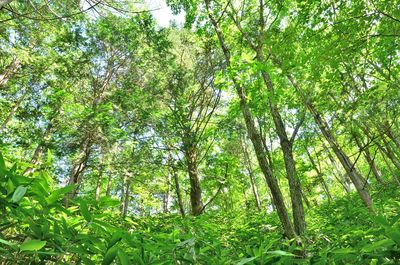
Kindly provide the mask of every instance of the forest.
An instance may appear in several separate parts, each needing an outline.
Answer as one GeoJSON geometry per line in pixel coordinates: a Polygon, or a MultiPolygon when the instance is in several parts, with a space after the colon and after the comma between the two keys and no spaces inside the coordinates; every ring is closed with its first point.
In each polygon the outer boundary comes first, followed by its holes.
{"type": "Polygon", "coordinates": [[[0,0],[0,265],[15,264],[139,264],[257,265],[268,264],[351,264],[357,265],[400,264],[400,0],[137,0],[0,0]],[[160,18],[170,20],[168,25],[160,24],[160,18]]]}

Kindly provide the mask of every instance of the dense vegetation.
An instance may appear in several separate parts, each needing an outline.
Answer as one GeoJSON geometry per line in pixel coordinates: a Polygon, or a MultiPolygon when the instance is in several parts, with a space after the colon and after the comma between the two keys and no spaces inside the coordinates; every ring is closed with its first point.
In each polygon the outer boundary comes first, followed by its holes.
{"type": "Polygon", "coordinates": [[[0,264],[358,264],[400,264],[400,130],[399,126],[400,98],[400,2],[392,1],[202,0],[166,0],[173,13],[185,12],[185,25],[171,23],[169,27],[160,27],[145,3],[123,0],[29,0],[0,0],[0,264]]]}

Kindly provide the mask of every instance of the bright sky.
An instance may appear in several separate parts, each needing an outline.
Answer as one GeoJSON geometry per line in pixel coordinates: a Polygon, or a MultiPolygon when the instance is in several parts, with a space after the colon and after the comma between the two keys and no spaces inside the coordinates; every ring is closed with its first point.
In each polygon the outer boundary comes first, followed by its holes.
{"type": "Polygon", "coordinates": [[[165,0],[146,0],[147,6],[148,4],[149,9],[158,9],[156,10],[151,12],[154,17],[158,23],[161,27],[165,27],[169,26],[170,22],[171,21],[175,20],[177,23],[179,25],[184,23],[184,13],[182,12],[176,16],[172,14],[171,10],[166,4],[165,0]]]}

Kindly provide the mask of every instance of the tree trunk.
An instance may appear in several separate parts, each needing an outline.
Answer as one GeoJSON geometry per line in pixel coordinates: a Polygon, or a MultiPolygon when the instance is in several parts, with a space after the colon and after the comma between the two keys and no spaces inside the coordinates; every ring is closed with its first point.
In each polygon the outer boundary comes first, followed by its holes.
{"type": "MultiPolygon", "coordinates": [[[[30,164],[35,166],[37,165],[40,158],[43,154],[44,150],[44,148],[41,143],[36,148],[30,162],[30,164]]],[[[35,170],[35,168],[30,166],[28,168],[27,167],[23,173],[23,175],[28,175],[34,172],[35,170]]]]}
{"type": "Polygon", "coordinates": [[[106,192],[106,196],[110,196],[111,190],[111,175],[112,174],[108,173],[107,185],[106,192]]]}
{"type": "Polygon", "coordinates": [[[102,165],[100,165],[100,166],[97,179],[95,194],[95,197],[96,201],[99,201],[100,197],[101,187],[101,183],[103,174],[103,170],[104,166],[102,165]]]}
{"type": "Polygon", "coordinates": [[[91,144],[90,140],[86,140],[84,144],[84,147],[80,154],[80,155],[77,161],[73,164],[73,168],[72,168],[69,180],[68,185],[75,185],[75,187],[73,191],[66,195],[65,203],[66,207],[68,207],[68,203],[70,199],[74,198],[77,194],[79,189],[79,186],[81,181],[80,177],[81,175],[85,170],[87,166],[87,164],[91,151],[91,144]]]}
{"type": "Polygon", "coordinates": [[[245,95],[243,89],[234,78],[234,83],[238,93],[240,100],[240,106],[245,122],[249,137],[251,139],[259,165],[263,173],[272,195],[273,202],[276,208],[279,217],[282,224],[284,228],[285,233],[288,238],[292,238],[296,236],[295,230],[294,230],[286,209],[283,196],[279,187],[277,180],[273,175],[266,158],[264,153],[265,153],[263,146],[262,140],[256,129],[253,118],[251,114],[250,110],[247,104],[247,100],[245,95]]]}
{"type": "Polygon", "coordinates": [[[399,151],[400,149],[400,141],[396,136],[391,128],[391,126],[387,123],[389,122],[385,122],[384,125],[385,134],[391,139],[396,146],[399,151]]]}
{"type": "Polygon", "coordinates": [[[382,137],[381,138],[384,144],[384,148],[383,149],[384,151],[393,163],[398,170],[400,171],[400,162],[393,151],[391,147],[385,138],[386,137],[382,135],[382,137]]]}
{"type": "MultiPolygon", "coordinates": [[[[240,102],[240,106],[245,122],[249,137],[252,142],[259,165],[268,185],[272,195],[273,202],[275,206],[285,234],[289,238],[295,238],[296,233],[291,222],[285,205],[283,196],[280,189],[276,178],[272,174],[271,168],[269,166],[266,159],[262,139],[257,130],[247,102],[247,99],[243,88],[238,81],[233,75],[231,78],[238,94],[240,102]]],[[[221,30],[218,24],[209,8],[209,0],[205,0],[209,18],[215,30],[228,67],[230,66],[230,53],[221,30]]]]}
{"type": "Polygon", "coordinates": [[[164,213],[168,213],[169,211],[170,193],[171,187],[170,189],[171,183],[170,185],[171,180],[171,176],[169,172],[167,175],[166,183],[167,187],[166,193],[164,194],[163,203],[163,211],[164,213]]]}
{"type": "Polygon", "coordinates": [[[386,156],[381,149],[378,148],[380,152],[384,162],[386,165],[397,185],[400,186],[400,180],[399,180],[395,171],[390,164],[386,157],[386,156]]]}
{"type": "MultiPolygon", "coordinates": [[[[385,145],[385,147],[378,141],[376,141],[376,145],[381,152],[382,153],[386,155],[397,169],[398,170],[400,171],[400,162],[391,150],[390,147],[385,139],[385,135],[384,135],[378,125],[376,128],[379,133],[379,135],[381,139],[385,145]]],[[[358,126],[361,128],[365,135],[366,135],[370,138],[374,138],[371,134],[366,123],[363,123],[358,126]]]]}
{"type": "Polygon", "coordinates": [[[348,186],[348,182],[345,175],[343,174],[342,173],[336,161],[332,155],[329,149],[324,142],[323,139],[320,138],[322,142],[323,147],[329,159],[334,167],[335,170],[339,176],[338,178],[334,172],[333,173],[333,174],[338,181],[342,186],[344,190],[346,193],[350,193],[350,187],[348,186]]]}
{"type": "MultiPolygon", "coordinates": [[[[293,216],[295,230],[298,235],[300,235],[304,233],[306,225],[305,220],[304,209],[302,201],[301,188],[300,182],[296,174],[295,162],[293,156],[293,143],[289,139],[286,132],[285,126],[277,106],[275,103],[274,94],[274,86],[269,74],[265,71],[261,71],[262,76],[269,93],[269,106],[277,134],[280,140],[280,144],[283,155],[287,177],[289,185],[293,216]]],[[[255,50],[259,63],[265,63],[265,60],[261,45],[259,48],[255,50]]]]}
{"type": "Polygon", "coordinates": [[[331,194],[330,194],[328,186],[323,177],[323,175],[321,171],[318,168],[315,162],[307,148],[306,147],[306,152],[308,157],[310,161],[312,166],[316,172],[317,174],[317,176],[320,181],[327,196],[329,204],[331,202],[332,198],[331,194]]]}
{"type": "Polygon", "coordinates": [[[304,201],[307,207],[307,208],[311,208],[311,205],[306,195],[302,189],[301,192],[301,193],[303,197],[303,201],[304,201]]]}
{"type": "Polygon", "coordinates": [[[180,212],[182,217],[185,217],[185,212],[182,198],[180,186],[179,181],[178,174],[175,167],[172,165],[171,167],[172,171],[172,175],[174,180],[176,196],[177,196],[177,201],[180,212]]]}
{"type": "MultiPolygon", "coordinates": [[[[20,62],[18,58],[14,56],[13,60],[11,62],[6,68],[2,74],[0,74],[0,87],[3,86],[5,86],[10,78],[20,67],[20,62]]],[[[5,5],[12,1],[13,0],[0,0],[0,9],[5,5]]]]}
{"type": "Polygon", "coordinates": [[[123,217],[126,217],[127,215],[128,210],[129,206],[130,198],[130,186],[131,182],[129,178],[126,179],[125,187],[125,191],[123,207],[123,217]]]}
{"type": "Polygon", "coordinates": [[[198,174],[197,161],[197,157],[194,151],[190,148],[185,153],[190,183],[190,194],[191,210],[193,215],[196,216],[201,214],[202,212],[203,207],[202,198],[202,193],[200,185],[200,182],[198,174]]]}
{"type": "Polygon", "coordinates": [[[127,181],[127,177],[125,173],[121,179],[121,187],[120,191],[121,195],[120,200],[121,204],[120,205],[120,213],[122,217],[124,213],[125,202],[124,197],[125,199],[125,190],[127,181]]]}
{"type": "MultiPolygon", "coordinates": [[[[48,142],[52,131],[53,126],[52,121],[50,121],[43,135],[40,140],[39,144],[37,146],[31,159],[30,164],[35,166],[38,165],[39,160],[43,154],[45,150],[45,143],[48,142]]],[[[34,172],[35,170],[35,168],[33,167],[29,167],[24,171],[23,175],[28,175],[34,172]]],[[[58,111],[57,114],[58,116],[58,111]]]]}
{"type": "Polygon", "coordinates": [[[14,106],[9,112],[6,118],[3,122],[0,128],[0,133],[4,131],[8,124],[11,120],[19,108],[21,104],[25,98],[28,94],[29,90],[27,88],[24,92],[24,94],[15,102],[14,106]]]}
{"type": "Polygon", "coordinates": [[[382,183],[383,183],[382,177],[381,173],[377,167],[375,162],[370,153],[369,148],[368,146],[364,146],[364,145],[361,141],[357,136],[358,135],[353,134],[353,138],[354,138],[357,145],[361,153],[362,151],[369,166],[377,181],[377,182],[382,183]]]}
{"type": "Polygon", "coordinates": [[[241,144],[245,160],[247,165],[246,167],[248,172],[251,185],[253,193],[255,200],[256,206],[259,212],[263,211],[262,210],[261,204],[258,192],[258,189],[255,180],[251,163],[250,159],[244,139],[242,141],[241,139],[241,144]]]}
{"type": "MultiPolygon", "coordinates": [[[[287,77],[292,85],[302,98],[304,103],[312,115],[316,123],[340,162],[354,185],[357,191],[365,205],[373,213],[373,205],[372,200],[369,193],[366,188],[367,183],[366,182],[358,171],[354,168],[354,164],[350,160],[349,158],[341,148],[338,143],[336,138],[331,131],[326,121],[322,118],[320,114],[298,85],[290,74],[287,74],[287,77]]],[[[280,63],[274,60],[276,64],[280,66],[280,63]]]]}

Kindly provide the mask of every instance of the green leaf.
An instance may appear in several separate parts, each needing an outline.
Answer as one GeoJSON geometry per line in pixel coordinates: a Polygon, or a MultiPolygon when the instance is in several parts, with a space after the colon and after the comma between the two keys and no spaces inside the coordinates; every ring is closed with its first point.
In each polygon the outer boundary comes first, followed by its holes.
{"type": "Polygon", "coordinates": [[[20,245],[20,250],[23,251],[34,251],[42,249],[46,244],[46,241],[34,240],[29,240],[20,245]]]}
{"type": "Polygon", "coordinates": [[[391,238],[394,242],[395,241],[398,246],[400,246],[400,232],[397,230],[393,228],[392,229],[388,229],[387,234],[386,232],[387,237],[391,238]]]}
{"type": "Polygon", "coordinates": [[[5,162],[1,152],[0,153],[0,170],[6,170],[5,162]]]}
{"type": "Polygon", "coordinates": [[[114,246],[117,242],[121,240],[122,236],[122,231],[119,230],[114,233],[112,237],[108,243],[108,249],[114,246]]]}
{"type": "Polygon", "coordinates": [[[6,174],[7,170],[6,168],[4,159],[0,151],[0,177],[4,177],[6,174]]]}
{"type": "Polygon", "coordinates": [[[23,186],[18,186],[14,192],[12,198],[12,202],[14,202],[15,203],[20,201],[25,194],[27,190],[27,188],[23,186]]]}
{"type": "Polygon", "coordinates": [[[88,209],[88,207],[85,201],[81,201],[80,204],[80,210],[82,215],[87,222],[91,222],[92,221],[92,217],[88,209]]]}
{"type": "Polygon", "coordinates": [[[340,249],[336,249],[332,251],[332,253],[337,254],[350,254],[355,252],[354,249],[350,248],[338,248],[340,249]]]}
{"type": "Polygon", "coordinates": [[[15,185],[13,183],[10,178],[9,178],[7,182],[7,195],[11,194],[15,189],[15,185]]]}
{"type": "Polygon", "coordinates": [[[14,246],[16,244],[13,243],[0,238],[0,243],[10,246],[14,246]]]}
{"type": "Polygon", "coordinates": [[[109,196],[104,196],[106,197],[102,197],[99,202],[100,207],[112,207],[120,205],[120,201],[116,199],[114,199],[109,196]]]}
{"type": "Polygon", "coordinates": [[[385,247],[393,246],[396,243],[393,240],[389,239],[384,239],[373,243],[369,245],[364,246],[361,250],[363,252],[371,252],[380,248],[385,247]]]}
{"type": "Polygon", "coordinates": [[[236,265],[243,265],[248,263],[252,261],[258,257],[251,257],[249,258],[244,258],[237,263],[236,265]]]}
{"type": "Polygon", "coordinates": [[[89,259],[85,257],[81,257],[83,262],[85,263],[83,264],[91,265],[95,265],[96,263],[89,259]]]}
{"type": "Polygon", "coordinates": [[[280,250],[277,250],[273,251],[268,251],[267,254],[277,256],[294,256],[293,254],[285,251],[280,250]]]}
{"type": "Polygon", "coordinates": [[[119,247],[115,246],[111,248],[106,252],[106,253],[102,262],[102,265],[108,265],[112,263],[116,256],[118,252],[118,248],[119,247]]]}
{"type": "Polygon", "coordinates": [[[373,218],[373,219],[375,222],[383,227],[390,227],[390,223],[387,220],[383,215],[379,215],[374,217],[373,218]]]}
{"type": "Polygon", "coordinates": [[[76,185],[69,185],[62,188],[55,190],[46,200],[49,205],[53,204],[54,203],[63,197],[63,195],[73,190],[75,186],[76,185]]]}
{"type": "Polygon", "coordinates": [[[121,265],[129,265],[131,264],[129,258],[125,252],[121,249],[118,249],[118,255],[121,265]]]}

